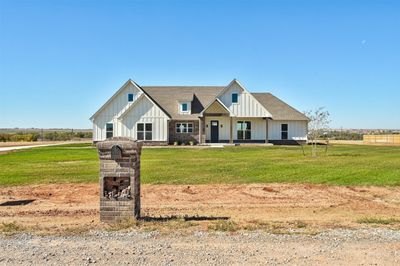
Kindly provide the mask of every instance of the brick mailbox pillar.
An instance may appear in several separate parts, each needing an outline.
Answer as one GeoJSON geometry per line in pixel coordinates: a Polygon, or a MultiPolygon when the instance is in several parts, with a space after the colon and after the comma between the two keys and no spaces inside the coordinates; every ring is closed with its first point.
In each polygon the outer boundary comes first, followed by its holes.
{"type": "Polygon", "coordinates": [[[100,220],[106,222],[113,222],[125,219],[132,218],[138,219],[140,216],[140,159],[142,144],[129,138],[119,137],[113,137],[101,142],[97,143],[98,152],[100,161],[100,220]]]}

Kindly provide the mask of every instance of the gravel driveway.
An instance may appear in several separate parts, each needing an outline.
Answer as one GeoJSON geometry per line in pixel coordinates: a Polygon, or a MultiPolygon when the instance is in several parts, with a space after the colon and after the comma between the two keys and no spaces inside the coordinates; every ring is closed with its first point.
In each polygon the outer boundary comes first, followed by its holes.
{"type": "Polygon", "coordinates": [[[169,234],[160,234],[156,232],[144,232],[132,231],[127,233],[115,232],[95,232],[85,236],[37,236],[22,234],[9,237],[0,235],[0,265],[35,265],[39,264],[58,265],[78,265],[95,263],[102,265],[125,265],[129,264],[144,265],[191,265],[195,264],[210,265],[232,264],[237,265],[250,264],[263,265],[267,264],[272,265],[286,264],[307,265],[400,265],[400,232],[387,229],[360,229],[354,230],[334,229],[313,236],[305,235],[292,235],[288,234],[276,235],[260,231],[228,233],[218,232],[214,233],[198,232],[181,235],[177,233],[169,234]]]}

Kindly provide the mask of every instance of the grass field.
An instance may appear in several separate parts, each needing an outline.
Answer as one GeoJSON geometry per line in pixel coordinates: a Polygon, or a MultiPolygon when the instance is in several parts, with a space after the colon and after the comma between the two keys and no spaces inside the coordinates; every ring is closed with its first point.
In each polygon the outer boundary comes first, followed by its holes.
{"type": "MultiPolygon", "coordinates": [[[[199,184],[222,183],[249,183],[288,182],[341,185],[400,185],[400,147],[336,145],[330,148],[326,154],[321,151],[321,156],[317,158],[303,155],[300,147],[275,146],[271,147],[229,147],[222,149],[192,149],[166,148],[144,149],[142,153],[142,165],[141,177],[143,183],[162,184],[199,184]]],[[[0,185],[17,185],[67,182],[72,183],[80,182],[87,183],[98,181],[98,158],[96,149],[87,144],[72,144],[62,146],[44,147],[17,151],[6,154],[0,155],[0,185]]],[[[310,153],[308,146],[305,152],[310,153]]]]}

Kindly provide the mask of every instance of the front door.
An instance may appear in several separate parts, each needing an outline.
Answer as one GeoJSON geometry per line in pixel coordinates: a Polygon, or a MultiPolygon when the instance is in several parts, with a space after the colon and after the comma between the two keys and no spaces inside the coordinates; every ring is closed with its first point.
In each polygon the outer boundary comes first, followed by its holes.
{"type": "Polygon", "coordinates": [[[219,141],[219,121],[215,120],[210,121],[211,123],[211,143],[218,143],[219,141]]]}

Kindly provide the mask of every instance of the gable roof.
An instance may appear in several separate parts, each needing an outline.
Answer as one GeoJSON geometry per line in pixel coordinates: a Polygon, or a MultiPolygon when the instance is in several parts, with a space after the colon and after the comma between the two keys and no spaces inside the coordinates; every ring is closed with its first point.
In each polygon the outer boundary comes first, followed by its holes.
{"type": "Polygon", "coordinates": [[[284,102],[270,93],[250,93],[255,97],[272,115],[272,120],[292,120],[307,121],[309,120],[305,115],[289,105],[284,102]]]}
{"type": "Polygon", "coordinates": [[[212,102],[203,109],[199,115],[199,116],[203,116],[204,112],[208,111],[206,110],[208,109],[216,103],[221,107],[230,115],[231,115],[231,113],[229,109],[230,108],[227,108],[219,98],[215,98],[212,102]]]}
{"type": "Polygon", "coordinates": [[[114,93],[112,97],[107,100],[95,113],[88,119],[93,120],[95,116],[97,116],[112,100],[128,85],[133,81],[130,79],[122,85],[117,91],[117,92],[114,93]]]}
{"type": "Polygon", "coordinates": [[[226,86],[141,86],[142,90],[150,96],[156,102],[174,119],[179,120],[183,120],[198,119],[199,114],[212,102],[214,101],[216,97],[226,86]],[[180,114],[179,109],[178,103],[184,99],[192,99],[192,103],[191,114],[180,114]]]}
{"type": "Polygon", "coordinates": [[[127,85],[131,84],[135,86],[138,90],[145,94],[148,99],[154,104],[160,108],[170,119],[172,117],[167,113],[165,111],[160,105],[156,102],[135,82],[131,79],[130,79],[122,85],[107,102],[102,105],[89,119],[92,120],[116,97],[124,90],[127,85]]]}
{"type": "Polygon", "coordinates": [[[124,111],[120,114],[119,115],[118,117],[117,115],[117,119],[120,119],[126,116],[126,114],[128,114],[132,108],[138,104],[142,99],[146,97],[144,93],[143,93],[132,103],[128,103],[130,104],[128,108],[124,109],[126,110],[124,111]]]}
{"type": "Polygon", "coordinates": [[[218,98],[224,94],[233,84],[237,84],[243,91],[250,95],[254,98],[255,102],[258,102],[261,106],[268,115],[266,116],[270,117],[272,116],[270,112],[265,107],[265,106],[260,103],[258,101],[243,85],[235,78],[215,97],[218,98]]]}
{"type": "MultiPolygon", "coordinates": [[[[202,115],[203,111],[217,100],[218,101],[218,96],[222,95],[224,91],[234,83],[236,83],[247,92],[254,97],[256,101],[272,115],[272,119],[277,120],[292,120],[307,121],[309,120],[305,115],[276,97],[270,93],[250,93],[235,79],[227,86],[140,86],[132,80],[130,78],[96,113],[92,115],[91,120],[105,108],[127,85],[132,84],[142,92],[145,97],[158,107],[170,118],[177,120],[189,120],[198,119],[198,117],[202,115]],[[191,101],[191,114],[181,114],[179,111],[179,107],[178,103],[184,101],[191,101]]],[[[133,104],[119,117],[123,117],[131,108],[135,104],[133,104]]]]}

